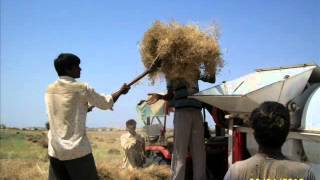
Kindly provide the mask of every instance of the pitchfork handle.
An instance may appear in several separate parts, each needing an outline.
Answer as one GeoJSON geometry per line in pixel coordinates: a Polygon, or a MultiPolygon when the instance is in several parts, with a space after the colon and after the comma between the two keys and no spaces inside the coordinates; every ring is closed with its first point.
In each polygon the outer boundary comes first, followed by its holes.
{"type": "Polygon", "coordinates": [[[150,72],[150,69],[145,70],[142,74],[141,74],[138,76],[133,80],[129,83],[128,84],[129,88],[131,86],[141,79],[145,76],[150,72]]]}
{"type": "MultiPolygon", "coordinates": [[[[158,54],[153,62],[150,67],[143,72],[143,73],[138,76],[133,80],[129,83],[128,84],[129,88],[131,86],[144,77],[149,73],[151,72],[160,65],[161,61],[160,62],[159,54],[158,54]]],[[[88,110],[89,111],[91,111],[94,107],[95,106],[90,106],[88,110]]]]}
{"type": "Polygon", "coordinates": [[[129,83],[128,84],[129,87],[134,84],[145,76],[159,66],[160,66],[161,60],[160,62],[159,53],[155,58],[153,62],[150,67],[143,72],[143,73],[138,76],[133,80],[129,83]]]}

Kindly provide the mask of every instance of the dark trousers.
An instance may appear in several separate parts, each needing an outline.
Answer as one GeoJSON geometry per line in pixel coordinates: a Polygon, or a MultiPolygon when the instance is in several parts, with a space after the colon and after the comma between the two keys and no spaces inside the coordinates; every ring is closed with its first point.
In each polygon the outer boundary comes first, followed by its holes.
{"type": "Polygon", "coordinates": [[[96,180],[98,179],[97,172],[94,160],[92,153],[89,154],[83,157],[75,159],[62,161],[52,157],[49,157],[50,162],[49,171],[49,180],[96,180]]]}

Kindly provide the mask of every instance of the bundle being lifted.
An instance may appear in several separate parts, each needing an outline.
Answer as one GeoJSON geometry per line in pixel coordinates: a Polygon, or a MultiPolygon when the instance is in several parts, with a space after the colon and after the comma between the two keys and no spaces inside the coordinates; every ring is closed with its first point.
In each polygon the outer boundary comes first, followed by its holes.
{"type": "Polygon", "coordinates": [[[205,73],[206,76],[211,77],[215,76],[216,72],[220,70],[223,66],[223,62],[218,41],[218,37],[216,28],[208,28],[208,30],[203,30],[197,25],[183,25],[176,22],[172,22],[167,24],[159,21],[156,21],[150,29],[146,32],[140,45],[140,51],[143,63],[146,68],[149,68],[157,57],[161,60],[161,67],[149,74],[149,78],[153,83],[159,74],[164,74],[167,79],[172,80],[183,80],[191,84],[196,80],[198,80],[200,73],[205,73]]]}

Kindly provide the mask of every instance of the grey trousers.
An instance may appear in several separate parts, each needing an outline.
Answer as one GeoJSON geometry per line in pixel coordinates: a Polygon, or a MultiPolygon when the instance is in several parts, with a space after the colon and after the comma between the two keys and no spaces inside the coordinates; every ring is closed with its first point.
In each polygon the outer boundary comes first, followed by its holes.
{"type": "Polygon", "coordinates": [[[206,157],[205,150],[204,137],[203,118],[200,109],[188,108],[184,108],[182,109],[176,109],[174,116],[174,145],[173,160],[171,165],[172,173],[172,180],[184,180],[185,178],[186,159],[188,152],[189,147],[192,158],[193,164],[193,180],[206,180],[206,157]]]}

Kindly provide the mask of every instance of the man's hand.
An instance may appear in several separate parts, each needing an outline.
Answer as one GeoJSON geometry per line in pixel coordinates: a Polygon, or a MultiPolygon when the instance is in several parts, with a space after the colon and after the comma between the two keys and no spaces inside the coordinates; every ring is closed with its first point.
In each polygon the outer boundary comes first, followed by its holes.
{"type": "Polygon", "coordinates": [[[147,100],[147,104],[150,105],[156,103],[159,99],[163,99],[163,95],[158,94],[154,93],[150,93],[147,95],[152,96],[147,100]]]}
{"type": "Polygon", "coordinates": [[[123,84],[121,88],[116,92],[112,94],[113,101],[116,102],[120,95],[125,94],[129,91],[130,88],[131,87],[126,84],[123,84]]]}
{"type": "Polygon", "coordinates": [[[94,107],[95,106],[89,106],[87,110],[87,112],[91,112],[94,107]]]}
{"type": "Polygon", "coordinates": [[[130,85],[129,87],[126,83],[124,84],[123,84],[119,91],[120,91],[121,94],[127,94],[130,89],[130,85]]]}

